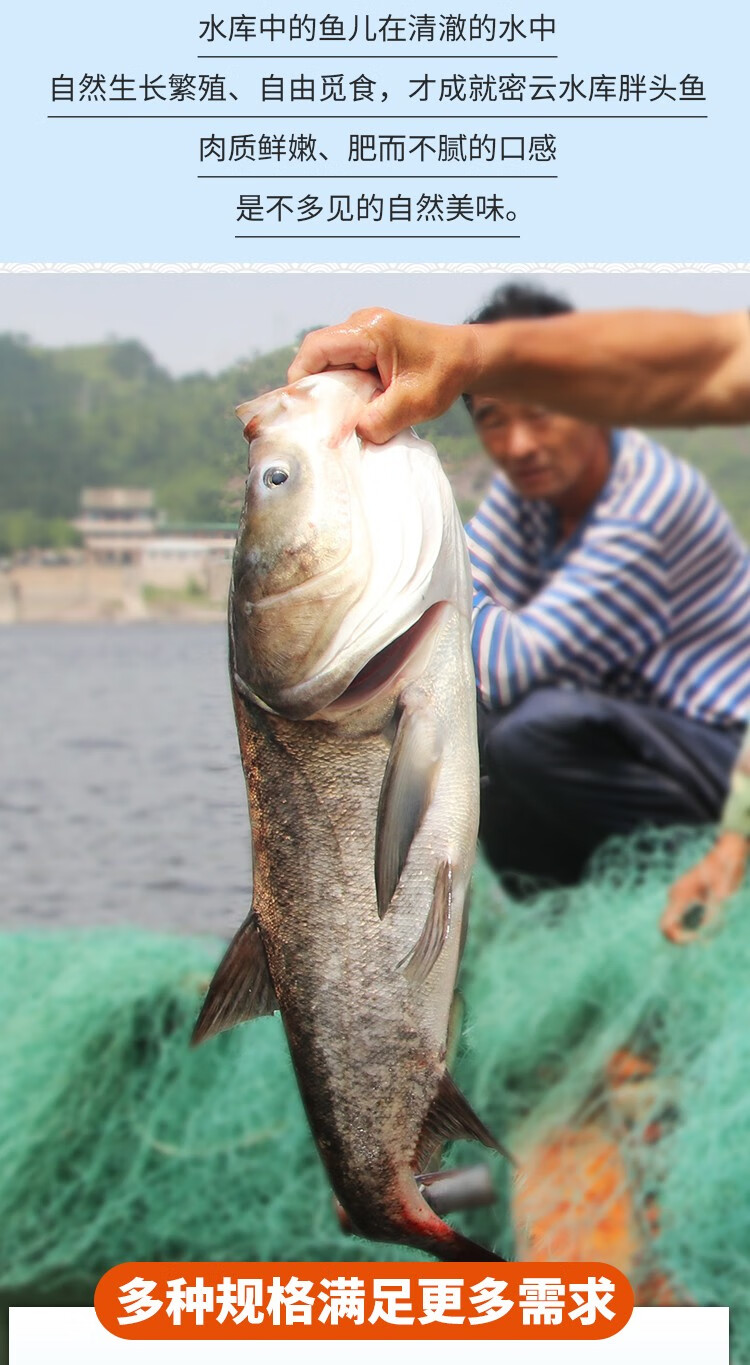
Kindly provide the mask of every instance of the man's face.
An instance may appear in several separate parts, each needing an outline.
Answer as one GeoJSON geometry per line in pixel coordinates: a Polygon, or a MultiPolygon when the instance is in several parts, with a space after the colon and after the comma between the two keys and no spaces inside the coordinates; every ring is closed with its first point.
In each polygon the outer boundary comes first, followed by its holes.
{"type": "Polygon", "coordinates": [[[495,398],[478,396],[473,399],[472,415],[478,435],[490,459],[502,469],[517,492],[525,498],[554,501],[580,482],[591,465],[601,454],[604,433],[599,427],[536,407],[511,403],[495,398]]]}

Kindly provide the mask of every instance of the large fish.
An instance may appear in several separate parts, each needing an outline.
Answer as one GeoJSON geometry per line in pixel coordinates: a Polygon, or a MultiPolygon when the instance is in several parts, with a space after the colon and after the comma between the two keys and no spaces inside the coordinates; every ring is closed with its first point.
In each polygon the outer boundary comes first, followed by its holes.
{"type": "Polygon", "coordinates": [[[379,448],[359,441],[355,425],[377,386],[370,374],[333,370],[238,407],[250,445],[249,470],[230,590],[230,666],[239,741],[248,794],[254,853],[253,910],[233,941],[212,982],[196,1028],[196,1041],[245,1019],[280,1009],[304,1105],[334,1191],[355,1229],[366,1237],[408,1244],[447,1259],[499,1259],[462,1236],[433,1212],[415,1181],[443,1140],[465,1136],[498,1146],[454,1084],[446,1064],[450,1020],[478,822],[478,772],[474,678],[469,639],[470,581],[464,530],[434,449],[408,431],[379,448]]]}

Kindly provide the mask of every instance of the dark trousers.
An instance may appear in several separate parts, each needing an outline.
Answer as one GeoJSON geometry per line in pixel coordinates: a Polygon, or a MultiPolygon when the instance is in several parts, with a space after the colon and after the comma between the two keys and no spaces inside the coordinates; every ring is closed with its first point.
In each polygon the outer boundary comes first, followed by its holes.
{"type": "Polygon", "coordinates": [[[536,689],[511,709],[495,713],[479,708],[479,739],[482,771],[480,837],[486,854],[497,871],[525,874],[567,884],[579,880],[588,857],[610,835],[627,833],[643,825],[660,826],[708,823],[719,819],[744,727],[723,730],[658,708],[587,691],[554,686],[536,689]]]}

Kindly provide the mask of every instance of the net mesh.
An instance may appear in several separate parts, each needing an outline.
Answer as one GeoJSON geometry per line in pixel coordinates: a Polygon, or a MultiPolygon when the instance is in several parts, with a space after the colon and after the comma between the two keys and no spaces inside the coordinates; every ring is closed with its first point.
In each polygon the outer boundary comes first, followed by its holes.
{"type": "MultiPolygon", "coordinates": [[[[468,1234],[508,1254],[609,1259],[632,1275],[641,1301],[731,1305],[735,1362],[750,1362],[750,1035],[746,999],[750,970],[749,887],[727,909],[722,931],[680,950],[662,941],[657,924],[669,883],[707,848],[707,839],[671,834],[614,843],[599,856],[581,887],[510,901],[481,861],[476,868],[470,928],[460,985],[466,1001],[466,1022],[455,1074],[474,1108],[517,1154],[518,1175],[490,1154],[500,1197],[494,1207],[454,1218],[468,1234]]],[[[325,1177],[307,1128],[278,1018],[261,1019],[190,1051],[187,1040],[205,987],[223,947],[218,941],[122,930],[5,934],[0,1000],[0,1291],[8,1302],[90,1303],[97,1278],[112,1264],[130,1259],[409,1259],[414,1253],[346,1237],[337,1226],[325,1177]]],[[[477,1148],[456,1144],[450,1164],[477,1160],[477,1148]]]]}

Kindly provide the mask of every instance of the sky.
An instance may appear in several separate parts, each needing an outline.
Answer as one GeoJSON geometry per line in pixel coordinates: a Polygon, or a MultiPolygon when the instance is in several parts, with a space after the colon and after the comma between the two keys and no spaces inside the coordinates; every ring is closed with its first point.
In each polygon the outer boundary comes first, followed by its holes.
{"type": "Polygon", "coordinates": [[[737,273],[612,273],[606,271],[569,274],[428,273],[408,274],[393,272],[140,274],[136,273],[0,274],[0,331],[26,335],[36,344],[53,347],[88,344],[115,338],[142,341],[159,364],[176,376],[201,370],[216,373],[251,355],[291,343],[298,334],[320,324],[343,321],[354,309],[381,305],[428,321],[459,322],[476,309],[499,282],[531,279],[568,298],[576,307],[597,309],[631,307],[683,308],[710,313],[750,307],[750,275],[737,273]]]}

